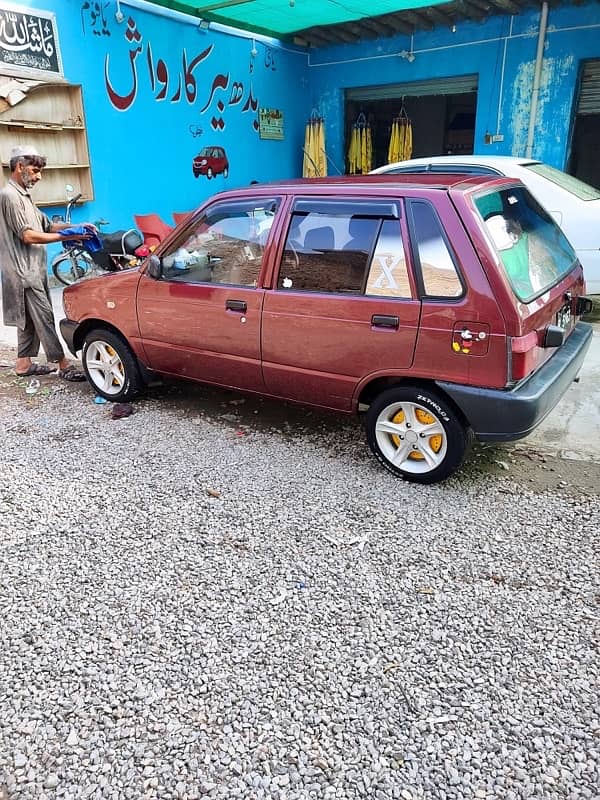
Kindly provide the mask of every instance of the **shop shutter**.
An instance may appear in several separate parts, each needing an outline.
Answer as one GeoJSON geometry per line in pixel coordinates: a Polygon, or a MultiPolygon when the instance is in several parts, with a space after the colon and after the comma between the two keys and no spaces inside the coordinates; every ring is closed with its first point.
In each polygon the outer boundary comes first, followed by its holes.
{"type": "Polygon", "coordinates": [[[478,74],[463,76],[458,76],[444,79],[408,82],[400,84],[392,84],[380,86],[372,86],[347,89],[345,95],[348,101],[364,101],[395,99],[406,97],[441,95],[449,95],[478,92],[478,74]]]}
{"type": "Polygon", "coordinates": [[[585,62],[582,74],[579,101],[577,112],[579,114],[596,114],[600,113],[600,60],[591,60],[585,62]]]}

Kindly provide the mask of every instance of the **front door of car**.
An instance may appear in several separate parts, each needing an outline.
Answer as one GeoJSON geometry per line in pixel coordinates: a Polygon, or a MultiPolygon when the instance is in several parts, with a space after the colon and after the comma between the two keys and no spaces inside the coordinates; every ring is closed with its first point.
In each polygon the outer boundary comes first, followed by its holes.
{"type": "Polygon", "coordinates": [[[254,391],[264,390],[260,359],[260,327],[264,290],[259,288],[265,237],[258,237],[256,218],[270,220],[279,202],[275,199],[214,203],[187,224],[171,246],[160,255],[161,273],[157,280],[146,273],[141,276],[137,298],[137,311],[142,344],[150,367],[159,372],[254,391]]]}
{"type": "Polygon", "coordinates": [[[367,376],[402,374],[412,365],[421,308],[413,278],[406,259],[401,220],[401,204],[396,201],[300,199],[295,201],[278,274],[264,299],[262,336],[263,370],[267,391],[292,399],[349,411],[356,386],[367,376]]]}

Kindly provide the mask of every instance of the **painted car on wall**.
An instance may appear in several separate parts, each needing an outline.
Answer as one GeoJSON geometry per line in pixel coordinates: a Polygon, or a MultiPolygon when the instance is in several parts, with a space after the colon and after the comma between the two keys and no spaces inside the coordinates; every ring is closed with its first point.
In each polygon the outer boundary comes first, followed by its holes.
{"type": "Polygon", "coordinates": [[[506,156],[490,156],[468,155],[464,156],[433,156],[388,164],[373,170],[373,174],[406,174],[426,171],[436,174],[446,172],[476,175],[483,174],[511,176],[521,180],[556,220],[573,246],[583,266],[588,294],[600,295],[600,190],[593,187],[562,171],[536,160],[506,156]]]}
{"type": "Polygon", "coordinates": [[[473,436],[484,442],[523,438],[549,414],[579,372],[592,337],[592,327],[578,319],[592,303],[583,296],[583,271],[576,254],[554,220],[519,181],[504,178],[422,175],[416,176],[364,176],[258,185],[214,195],[175,229],[141,267],[68,286],[63,293],[65,316],[59,327],[72,352],[82,351],[82,364],[94,392],[114,402],[133,398],[155,374],[179,377],[325,408],[340,413],[364,412],[368,444],[378,461],[393,474],[422,484],[446,479],[460,466],[473,436]]]}
{"type": "Polygon", "coordinates": [[[192,161],[192,168],[194,176],[204,175],[209,179],[221,174],[227,179],[230,166],[224,148],[217,146],[205,146],[192,161]]]}

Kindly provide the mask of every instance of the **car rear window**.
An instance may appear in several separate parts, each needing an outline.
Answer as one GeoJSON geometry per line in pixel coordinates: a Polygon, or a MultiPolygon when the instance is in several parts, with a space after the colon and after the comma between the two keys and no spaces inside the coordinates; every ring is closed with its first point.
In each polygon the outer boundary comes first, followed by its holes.
{"type": "Polygon", "coordinates": [[[577,257],[566,237],[553,219],[523,186],[482,195],[476,198],[475,204],[482,218],[515,294],[522,302],[528,302],[548,290],[572,269],[577,257]]]}
{"type": "Polygon", "coordinates": [[[545,164],[538,163],[523,165],[527,169],[549,180],[578,198],[585,201],[600,199],[600,191],[597,189],[562,171],[545,164]]]}

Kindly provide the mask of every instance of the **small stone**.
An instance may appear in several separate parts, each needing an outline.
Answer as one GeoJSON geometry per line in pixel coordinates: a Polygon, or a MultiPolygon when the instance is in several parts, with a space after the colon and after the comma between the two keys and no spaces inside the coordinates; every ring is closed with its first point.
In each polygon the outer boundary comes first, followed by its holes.
{"type": "Polygon", "coordinates": [[[56,788],[59,783],[59,779],[58,775],[54,773],[50,773],[47,777],[44,783],[44,787],[50,789],[56,788]]]}

